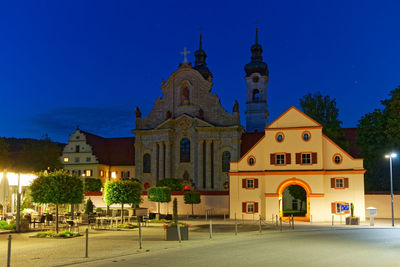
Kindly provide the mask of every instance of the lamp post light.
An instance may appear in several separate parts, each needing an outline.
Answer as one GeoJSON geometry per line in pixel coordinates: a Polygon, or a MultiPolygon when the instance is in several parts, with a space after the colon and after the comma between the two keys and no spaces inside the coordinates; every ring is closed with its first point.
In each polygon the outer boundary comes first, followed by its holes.
{"type": "Polygon", "coordinates": [[[392,159],[397,157],[397,154],[395,153],[391,153],[386,155],[385,154],[385,158],[389,158],[390,166],[390,175],[391,193],[391,205],[392,223],[392,227],[394,227],[394,216],[393,199],[393,183],[392,166],[392,159]]]}

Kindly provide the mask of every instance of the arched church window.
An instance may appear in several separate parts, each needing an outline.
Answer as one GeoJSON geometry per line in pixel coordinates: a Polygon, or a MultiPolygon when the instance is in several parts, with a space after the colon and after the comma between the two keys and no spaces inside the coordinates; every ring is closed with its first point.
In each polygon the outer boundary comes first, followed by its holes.
{"type": "Polygon", "coordinates": [[[256,101],[260,99],[260,93],[258,89],[254,89],[253,92],[253,101],[256,101]]]}
{"type": "Polygon", "coordinates": [[[188,87],[184,87],[182,90],[182,104],[186,105],[189,104],[190,100],[189,102],[190,99],[189,98],[190,92],[189,94],[189,89],[188,87]]]}
{"type": "Polygon", "coordinates": [[[222,171],[224,172],[228,172],[230,169],[231,153],[228,151],[224,151],[222,155],[222,171]]]}
{"type": "Polygon", "coordinates": [[[183,138],[180,143],[180,162],[190,162],[190,140],[187,138],[183,138]]]}
{"type": "Polygon", "coordinates": [[[143,173],[151,173],[151,158],[150,154],[146,153],[145,155],[144,153],[143,160],[143,173]]]}

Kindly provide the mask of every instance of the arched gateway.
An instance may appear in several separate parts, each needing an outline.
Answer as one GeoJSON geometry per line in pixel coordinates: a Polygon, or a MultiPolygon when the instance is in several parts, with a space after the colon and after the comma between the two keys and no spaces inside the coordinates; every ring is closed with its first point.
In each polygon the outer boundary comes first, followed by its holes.
{"type": "Polygon", "coordinates": [[[310,201],[309,201],[311,193],[311,189],[309,185],[304,181],[296,178],[291,178],[282,182],[278,187],[277,191],[279,203],[279,211],[280,217],[284,220],[288,220],[288,217],[284,215],[283,209],[284,211],[283,202],[283,193],[285,189],[292,185],[297,185],[301,187],[305,190],[306,194],[306,211],[305,216],[299,217],[294,217],[295,220],[302,221],[310,221],[310,201]]]}

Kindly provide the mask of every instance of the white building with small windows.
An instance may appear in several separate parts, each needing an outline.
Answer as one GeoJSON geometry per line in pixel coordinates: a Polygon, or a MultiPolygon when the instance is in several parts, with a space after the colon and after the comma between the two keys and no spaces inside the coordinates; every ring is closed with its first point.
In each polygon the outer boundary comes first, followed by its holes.
{"type": "Polygon", "coordinates": [[[264,133],[252,138],[253,146],[246,151],[237,162],[231,162],[230,174],[230,217],[249,219],[261,217],[269,219],[278,216],[284,218],[293,215],[296,220],[309,221],[332,221],[332,215],[335,221],[341,221],[341,216],[350,213],[350,204],[354,204],[354,215],[360,217],[361,221],[365,220],[364,187],[364,176],[363,159],[354,158],[323,134],[321,125],[294,107],[293,106],[265,128],[264,133]]]}
{"type": "Polygon", "coordinates": [[[70,135],[68,144],[64,148],[61,158],[61,161],[64,165],[64,169],[81,177],[97,178],[102,180],[103,183],[110,178],[117,179],[126,179],[135,177],[134,154],[134,137],[116,138],[104,138],[76,128],[76,131],[70,135]]]}

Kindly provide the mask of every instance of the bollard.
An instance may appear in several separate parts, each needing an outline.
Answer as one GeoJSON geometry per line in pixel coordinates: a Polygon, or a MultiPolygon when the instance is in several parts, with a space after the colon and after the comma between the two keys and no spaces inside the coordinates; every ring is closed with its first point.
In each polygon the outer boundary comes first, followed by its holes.
{"type": "Polygon", "coordinates": [[[86,247],[85,258],[88,258],[88,236],[89,232],[87,227],[86,232],[86,247]]]}
{"type": "Polygon", "coordinates": [[[10,234],[8,237],[8,248],[7,263],[7,267],[10,267],[11,257],[11,243],[12,237],[10,234]]]}
{"type": "Polygon", "coordinates": [[[272,216],[271,221],[273,225],[274,223],[274,215],[272,213],[272,216]]]}
{"type": "Polygon", "coordinates": [[[334,224],[334,215],[332,215],[332,227],[334,224]]]}
{"type": "Polygon", "coordinates": [[[310,215],[310,224],[312,224],[312,215],[310,215]]]}
{"type": "Polygon", "coordinates": [[[208,213],[206,209],[205,220],[206,222],[207,220],[207,215],[208,213]]]}
{"type": "Polygon", "coordinates": [[[276,215],[276,227],[278,227],[278,215],[276,215]]]}
{"type": "Polygon", "coordinates": [[[142,249],[142,238],[141,223],[139,218],[138,222],[139,234],[139,249],[142,249]]]}
{"type": "Polygon", "coordinates": [[[242,213],[242,223],[244,226],[244,215],[242,213]]]}
{"type": "Polygon", "coordinates": [[[262,227],[261,214],[259,217],[259,233],[263,232],[262,231],[262,227]]]}
{"type": "Polygon", "coordinates": [[[280,224],[280,230],[282,233],[282,218],[281,217],[279,218],[280,224]]]}
{"type": "Polygon", "coordinates": [[[237,228],[237,225],[236,212],[235,215],[235,234],[236,236],[238,232],[237,228]]]}
{"type": "Polygon", "coordinates": [[[224,221],[226,221],[226,216],[224,212],[224,221]]]}
{"type": "Polygon", "coordinates": [[[181,235],[179,222],[177,220],[177,226],[178,238],[180,244],[181,242],[181,235]]]}
{"type": "Polygon", "coordinates": [[[210,219],[210,239],[212,239],[212,219],[210,219]]]}

